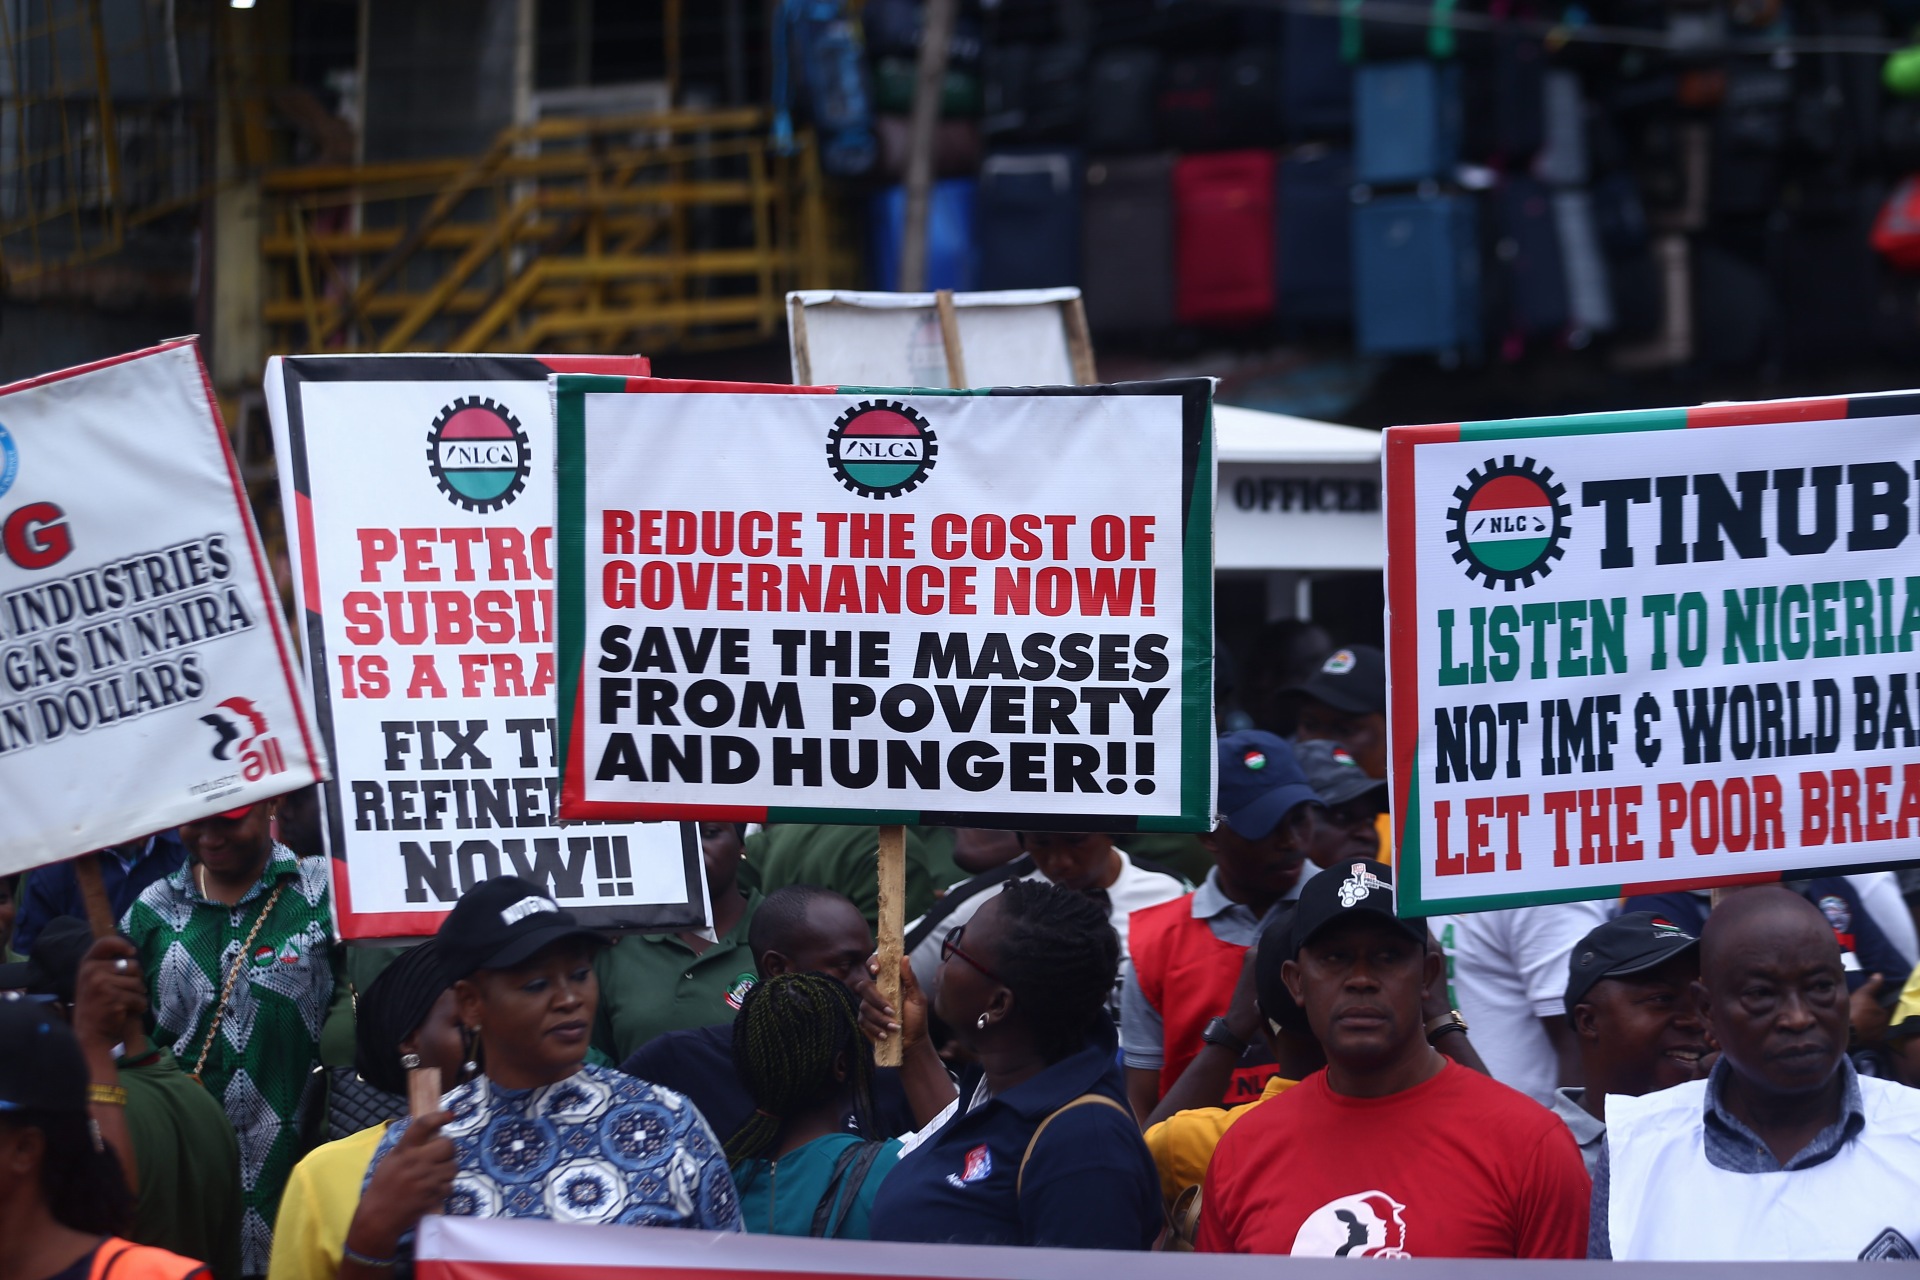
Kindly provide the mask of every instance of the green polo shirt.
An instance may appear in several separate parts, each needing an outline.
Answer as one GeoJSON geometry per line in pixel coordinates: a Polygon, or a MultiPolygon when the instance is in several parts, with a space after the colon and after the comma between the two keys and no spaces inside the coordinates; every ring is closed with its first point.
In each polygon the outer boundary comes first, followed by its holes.
{"type": "Polygon", "coordinates": [[[747,991],[758,976],[747,941],[749,926],[763,896],[751,888],[746,891],[746,907],[736,925],[713,946],[698,955],[675,934],[628,935],[602,952],[595,961],[600,990],[593,1044],[616,1064],[624,1062],[634,1051],[666,1031],[730,1023],[747,991]]]}
{"type": "MultiPolygon", "coordinates": [[[[794,883],[833,889],[850,899],[873,928],[877,922],[878,834],[873,826],[778,824],[757,833],[747,841],[747,859],[757,867],[762,890],[769,894],[794,883]]],[[[905,919],[911,921],[926,913],[935,899],[925,846],[910,827],[905,834],[905,919]]]]}
{"type": "Polygon", "coordinates": [[[239,1280],[241,1273],[242,1204],[240,1154],[235,1134],[218,1100],[186,1075],[168,1049],[157,1046],[138,1058],[119,1062],[118,1079],[126,1094],[126,1117],[137,1164],[139,1190],[130,1239],[206,1263],[215,1280],[239,1280]]]}

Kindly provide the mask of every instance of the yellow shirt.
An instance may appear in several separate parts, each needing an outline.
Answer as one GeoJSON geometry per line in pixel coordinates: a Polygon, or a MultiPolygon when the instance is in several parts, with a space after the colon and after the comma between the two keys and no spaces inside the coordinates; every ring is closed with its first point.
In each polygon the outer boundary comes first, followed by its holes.
{"type": "Polygon", "coordinates": [[[1890,1027],[1899,1027],[1911,1019],[1920,1019],[1920,966],[1916,966],[1906,983],[1890,1020],[1890,1027]]]}
{"type": "Polygon", "coordinates": [[[1185,1187],[1202,1184],[1213,1153],[1223,1135],[1247,1112],[1288,1089],[1298,1082],[1276,1076],[1268,1081],[1260,1098],[1230,1109],[1203,1108],[1181,1111],[1150,1127],[1143,1135],[1160,1174],[1164,1205],[1169,1212],[1185,1187]]]}
{"type": "Polygon", "coordinates": [[[293,1168],[278,1212],[267,1280],[331,1280],[338,1275],[344,1245],[371,1159],[388,1126],[383,1123],[314,1149],[293,1168]]]}

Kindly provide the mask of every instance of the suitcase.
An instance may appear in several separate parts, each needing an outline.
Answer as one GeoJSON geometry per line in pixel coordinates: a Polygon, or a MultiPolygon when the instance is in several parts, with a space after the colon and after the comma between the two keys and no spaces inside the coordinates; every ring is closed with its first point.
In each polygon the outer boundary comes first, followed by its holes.
{"type": "Polygon", "coordinates": [[[1776,335],[1775,307],[1769,280],[1761,268],[1738,254],[1704,241],[1692,250],[1694,337],[1694,356],[1703,367],[1751,371],[1769,352],[1776,335]]]}
{"type": "Polygon", "coordinates": [[[993,141],[1040,142],[1063,141],[1076,139],[1083,127],[1085,51],[1080,45],[1005,45],[989,47],[984,57],[983,132],[993,141]]]}
{"type": "MultiPolygon", "coordinates": [[[[977,286],[974,240],[976,182],[968,177],[937,181],[932,188],[929,209],[926,289],[974,290],[977,286]]],[[[870,269],[874,289],[885,292],[897,292],[906,198],[904,186],[895,185],[873,195],[870,207],[870,269]]]]}
{"type": "Polygon", "coordinates": [[[1434,354],[1453,359],[1477,357],[1481,347],[1481,286],[1477,215],[1472,196],[1455,194],[1427,197],[1408,195],[1379,197],[1354,207],[1352,238],[1357,347],[1366,354],[1434,354]]]}
{"type": "Polygon", "coordinates": [[[1729,73],[1725,98],[1714,131],[1712,174],[1708,188],[1710,207],[1715,214],[1733,216],[1766,214],[1779,203],[1789,131],[1788,114],[1793,96],[1792,74],[1766,67],[1738,67],[1729,73]]]}
{"type": "Polygon", "coordinates": [[[1093,153],[1138,152],[1154,147],[1156,136],[1155,118],[1162,61],[1158,51],[1150,48],[1117,48],[1104,51],[1093,60],[1088,79],[1085,145],[1093,153]]]}
{"type": "Polygon", "coordinates": [[[1223,75],[1222,98],[1228,145],[1240,148],[1271,145],[1280,137],[1280,101],[1276,55],[1267,48],[1240,49],[1227,58],[1223,75]]]}
{"type": "Polygon", "coordinates": [[[1537,41],[1503,24],[1476,41],[1462,77],[1468,94],[1466,154],[1507,171],[1523,167],[1542,145],[1545,127],[1544,79],[1546,68],[1545,51],[1537,41]]]}
{"type": "Polygon", "coordinates": [[[1574,332],[1570,337],[1570,346],[1585,346],[1585,336],[1610,332],[1614,326],[1614,312],[1607,261],[1595,226],[1591,197],[1585,190],[1563,189],[1552,193],[1553,213],[1563,258],[1568,321],[1574,332]]]}
{"type": "Polygon", "coordinates": [[[1283,16],[1279,88],[1281,119],[1290,140],[1303,141],[1346,136],[1352,127],[1353,79],[1351,67],[1341,56],[1341,21],[1338,17],[1288,10],[1283,16]]]}
{"type": "Polygon", "coordinates": [[[1543,140],[1532,166],[1533,175],[1542,182],[1561,187],[1582,187],[1588,182],[1589,165],[1584,104],[1579,78],[1573,71],[1553,70],[1546,73],[1543,84],[1543,140]]]}
{"type": "Polygon", "coordinates": [[[1281,321],[1308,326],[1345,323],[1352,318],[1351,214],[1352,154],[1344,149],[1317,146],[1303,148],[1279,162],[1276,207],[1276,314],[1281,321]]]}
{"type": "Polygon", "coordinates": [[[1218,150],[1226,144],[1227,130],[1224,101],[1225,60],[1219,56],[1204,54],[1176,57],[1167,63],[1158,95],[1157,123],[1159,136],[1166,145],[1185,151],[1218,150]]]}
{"type": "Polygon", "coordinates": [[[1078,153],[1064,150],[990,153],[981,167],[976,218],[979,250],[979,287],[984,290],[1024,289],[1076,285],[1079,278],[1080,189],[1078,153]]]}
{"type": "Polygon", "coordinates": [[[1669,233],[1656,237],[1649,245],[1649,258],[1656,283],[1658,330],[1642,343],[1616,350],[1616,366],[1629,371],[1669,368],[1690,363],[1694,355],[1694,299],[1691,241],[1685,234],[1669,233]]]}
{"type": "Polygon", "coordinates": [[[1355,176],[1359,182],[1380,185],[1409,184],[1450,174],[1460,158],[1462,120],[1459,66],[1423,61],[1362,65],[1355,80],[1355,176]]]}
{"type": "Polygon", "coordinates": [[[1880,346],[1884,329],[1881,314],[1883,271],[1870,241],[1871,213],[1850,219],[1793,224],[1775,228],[1770,234],[1770,273],[1779,306],[1782,359],[1792,368],[1811,368],[1861,359],[1880,346]]]}
{"type": "Polygon", "coordinates": [[[1176,317],[1183,324],[1222,325],[1253,323],[1270,317],[1274,309],[1274,201],[1276,162],[1272,152],[1240,151],[1181,157],[1174,169],[1176,248],[1176,317]]]}
{"type": "MultiPolygon", "coordinates": [[[[983,147],[977,122],[971,120],[943,119],[936,123],[933,153],[935,177],[971,177],[979,169],[983,147]]],[[[876,120],[876,130],[880,151],[881,170],[890,181],[904,180],[908,161],[910,121],[907,117],[884,115],[876,120]]]]}
{"type": "Polygon", "coordinates": [[[1091,160],[1085,174],[1081,281],[1089,326],[1098,332],[1154,332],[1171,328],[1175,320],[1173,175],[1174,156],[1166,155],[1091,160]]]}
{"type": "Polygon", "coordinates": [[[1500,318],[1508,339],[1535,339],[1558,335],[1570,323],[1566,270],[1551,193],[1544,185],[1529,177],[1513,176],[1501,183],[1495,197],[1499,238],[1495,255],[1503,287],[1504,307],[1500,318]]]}

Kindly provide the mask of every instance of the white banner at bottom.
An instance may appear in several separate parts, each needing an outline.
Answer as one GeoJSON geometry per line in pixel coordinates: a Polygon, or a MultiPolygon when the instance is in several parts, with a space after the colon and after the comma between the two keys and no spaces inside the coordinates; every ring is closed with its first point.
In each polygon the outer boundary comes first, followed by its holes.
{"type": "MultiPolygon", "coordinates": [[[[743,1280],[747,1277],[824,1277],[887,1280],[1272,1280],[1277,1272],[1293,1280],[1353,1280],[1368,1264],[1345,1259],[884,1243],[701,1232],[660,1228],[573,1225],[542,1221],[431,1216],[421,1220],[416,1253],[418,1280],[743,1280]]],[[[1392,1263],[1392,1280],[1484,1280],[1491,1267],[1510,1280],[1540,1274],[1563,1278],[1611,1276],[1616,1280],[1755,1280],[1755,1273],[1801,1278],[1846,1275],[1871,1263],[1740,1264],[1501,1261],[1481,1259],[1406,1259],[1392,1263]]]]}

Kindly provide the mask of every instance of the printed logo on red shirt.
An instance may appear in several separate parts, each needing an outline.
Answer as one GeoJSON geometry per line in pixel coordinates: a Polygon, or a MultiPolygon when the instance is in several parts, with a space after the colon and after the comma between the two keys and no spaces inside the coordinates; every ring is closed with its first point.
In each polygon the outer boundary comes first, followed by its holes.
{"type": "Polygon", "coordinates": [[[1294,1256],[1409,1258],[1405,1249],[1406,1225],[1403,1218],[1404,1206],[1382,1191],[1372,1190],[1335,1199],[1307,1216],[1295,1238],[1291,1251],[1294,1256]]]}

